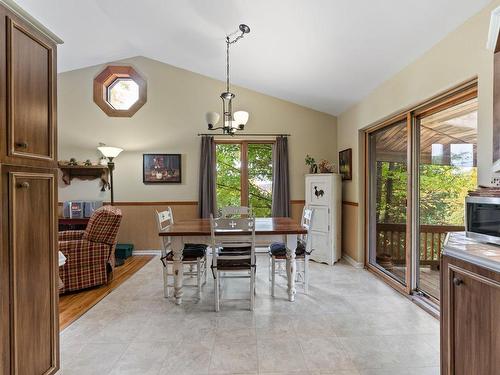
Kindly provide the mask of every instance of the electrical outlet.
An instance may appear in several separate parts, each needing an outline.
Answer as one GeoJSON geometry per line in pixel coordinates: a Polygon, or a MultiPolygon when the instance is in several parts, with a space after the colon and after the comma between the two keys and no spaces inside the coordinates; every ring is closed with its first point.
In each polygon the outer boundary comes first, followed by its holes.
{"type": "Polygon", "coordinates": [[[492,177],[491,182],[492,187],[500,187],[500,177],[492,177]]]}

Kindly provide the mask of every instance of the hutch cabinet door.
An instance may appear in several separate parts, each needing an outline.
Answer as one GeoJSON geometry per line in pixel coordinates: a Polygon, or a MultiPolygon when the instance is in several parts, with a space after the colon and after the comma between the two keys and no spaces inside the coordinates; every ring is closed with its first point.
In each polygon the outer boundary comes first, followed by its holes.
{"type": "Polygon", "coordinates": [[[7,16],[7,71],[7,100],[8,116],[7,120],[8,138],[8,156],[25,158],[36,160],[54,161],[56,149],[55,144],[55,63],[55,46],[37,34],[31,31],[13,18],[7,16]]]}
{"type": "Polygon", "coordinates": [[[8,206],[8,218],[9,254],[8,269],[10,276],[10,350],[11,374],[20,375],[46,375],[55,373],[58,368],[59,357],[58,326],[57,262],[56,201],[57,177],[54,171],[36,172],[5,166],[2,172],[3,204],[8,206]]]}
{"type": "Polygon", "coordinates": [[[495,280],[451,264],[448,267],[448,276],[447,285],[449,289],[448,298],[449,319],[447,328],[448,332],[448,375],[467,375],[474,374],[491,375],[498,374],[500,366],[500,283],[495,280]]]}

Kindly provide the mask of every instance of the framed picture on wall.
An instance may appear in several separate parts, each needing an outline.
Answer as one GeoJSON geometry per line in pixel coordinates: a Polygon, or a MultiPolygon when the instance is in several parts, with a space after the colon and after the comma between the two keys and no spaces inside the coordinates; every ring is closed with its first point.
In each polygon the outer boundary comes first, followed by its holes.
{"type": "Polygon", "coordinates": [[[147,184],[152,183],[182,183],[181,162],[181,154],[143,154],[143,183],[147,184]]]}
{"type": "Polygon", "coordinates": [[[339,172],[342,176],[343,181],[344,180],[352,180],[352,149],[350,148],[339,152],[339,172]]]}

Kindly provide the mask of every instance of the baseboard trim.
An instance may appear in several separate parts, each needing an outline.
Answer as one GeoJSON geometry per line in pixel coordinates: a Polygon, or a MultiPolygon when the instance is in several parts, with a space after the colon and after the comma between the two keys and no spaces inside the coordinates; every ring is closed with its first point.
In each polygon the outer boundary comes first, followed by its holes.
{"type": "Polygon", "coordinates": [[[355,268],[361,269],[364,268],[364,264],[360,262],[355,261],[353,258],[345,254],[342,257],[342,258],[355,268]]]}
{"type": "Polygon", "coordinates": [[[147,255],[152,255],[157,256],[161,255],[161,250],[133,250],[132,255],[136,256],[147,255]]]}

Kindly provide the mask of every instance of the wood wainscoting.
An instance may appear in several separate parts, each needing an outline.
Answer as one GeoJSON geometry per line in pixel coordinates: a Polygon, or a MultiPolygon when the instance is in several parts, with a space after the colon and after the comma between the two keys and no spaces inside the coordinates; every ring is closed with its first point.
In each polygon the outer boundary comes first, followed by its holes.
{"type": "MultiPolygon", "coordinates": [[[[115,206],[120,208],[124,214],[118,235],[118,243],[132,243],[136,251],[147,250],[161,250],[160,238],[157,231],[157,225],[155,219],[155,210],[161,211],[170,206],[173,211],[175,221],[198,218],[198,201],[169,201],[167,202],[115,202],[115,206]]],[[[291,200],[291,214],[293,219],[300,220],[305,200],[291,200]]],[[[62,203],[59,203],[60,217],[62,213],[62,203]]]]}
{"type": "Polygon", "coordinates": [[[343,256],[348,256],[352,260],[359,263],[363,263],[362,259],[358,259],[358,212],[359,210],[358,203],[354,202],[344,201],[342,203],[342,250],[343,256]]]}

